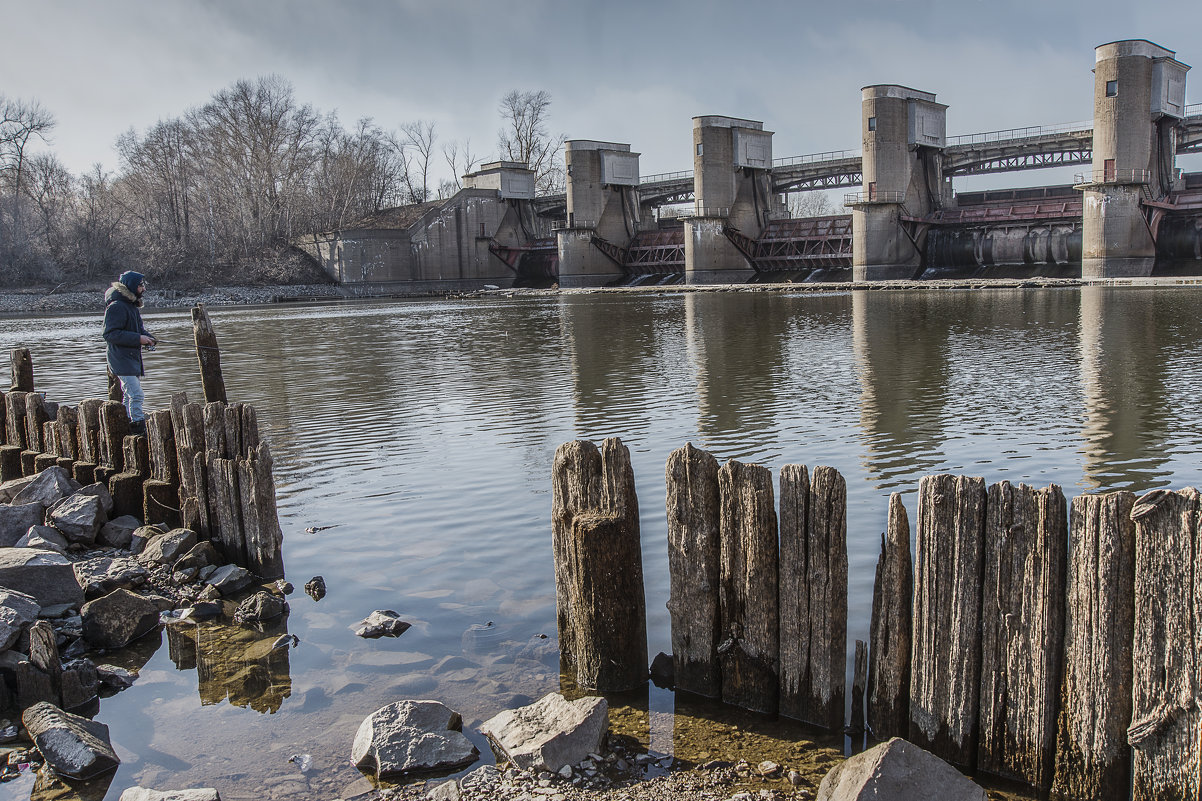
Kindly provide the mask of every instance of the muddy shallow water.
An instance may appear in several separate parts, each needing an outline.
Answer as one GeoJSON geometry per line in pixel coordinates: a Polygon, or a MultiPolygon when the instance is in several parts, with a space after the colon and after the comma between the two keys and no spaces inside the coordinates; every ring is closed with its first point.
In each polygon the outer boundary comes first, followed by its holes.
{"type": "MultiPolygon", "coordinates": [[[[918,478],[943,470],[1038,484],[1060,483],[1069,497],[1085,491],[1195,485],[1202,481],[1202,359],[1197,289],[1084,287],[1067,289],[813,294],[579,295],[210,310],[221,346],[229,398],[254,404],[274,454],[288,577],[297,587],[288,619],[263,630],[207,624],[184,636],[163,633],[113,658],[142,672],[134,687],[102,702],[101,717],[124,762],[107,787],[93,788],[91,797],[116,799],[126,786],[217,786],[224,798],[334,798],[371,787],[349,763],[350,743],[361,719],[379,706],[402,697],[437,697],[462,713],[470,736],[492,760],[474,726],[498,711],[560,688],[555,648],[555,601],[550,544],[550,470],[555,447],[569,439],[620,436],[631,449],[641,508],[650,654],[669,650],[664,464],[670,451],[690,441],[723,459],[835,466],[848,481],[849,647],[867,636],[873,574],[889,493],[903,491],[912,516],[918,478]],[[413,626],[398,639],[359,640],[349,626],[375,609],[394,609],[413,626]],[[299,588],[320,573],[330,592],[316,603],[299,588]],[[270,654],[269,644],[284,632],[299,636],[299,647],[270,654]]],[[[614,700],[614,729],[655,753],[690,762],[773,759],[816,780],[849,744],[845,740],[652,689],[614,700]]],[[[104,392],[98,315],[0,320],[4,347],[27,346],[33,350],[38,389],[66,404],[104,392]]],[[[201,397],[186,313],[151,311],[146,322],[164,344],[146,358],[148,406],[165,407],[172,389],[201,397]]],[[[0,785],[0,798],[29,798],[32,778],[0,785]]]]}

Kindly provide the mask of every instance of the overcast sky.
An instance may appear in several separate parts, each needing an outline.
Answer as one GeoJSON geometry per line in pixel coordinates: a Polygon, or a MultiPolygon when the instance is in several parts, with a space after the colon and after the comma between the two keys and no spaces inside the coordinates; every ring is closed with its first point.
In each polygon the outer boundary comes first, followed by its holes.
{"type": "MultiPolygon", "coordinates": [[[[1097,0],[852,0],[813,2],[775,0],[607,0],[343,0],[0,0],[5,35],[0,50],[0,94],[39,101],[59,120],[51,147],[74,172],[98,163],[111,170],[120,166],[112,143],[126,129],[144,130],[158,120],[178,116],[236,80],[277,73],[293,83],[297,98],[323,112],[336,110],[346,126],[365,116],[390,129],[416,119],[434,120],[442,142],[470,137],[473,152],[495,155],[499,99],[510,89],[547,89],[552,95],[551,128],[570,137],[623,142],[642,153],[642,174],[691,169],[691,116],[717,114],[761,120],[774,132],[774,157],[859,147],[860,87],[893,82],[936,93],[948,109],[949,135],[1091,118],[1093,47],[1115,39],[1146,38],[1177,51],[1178,60],[1202,66],[1202,2],[1097,0]]],[[[1187,84],[1188,102],[1202,102],[1201,70],[1187,84]]]]}

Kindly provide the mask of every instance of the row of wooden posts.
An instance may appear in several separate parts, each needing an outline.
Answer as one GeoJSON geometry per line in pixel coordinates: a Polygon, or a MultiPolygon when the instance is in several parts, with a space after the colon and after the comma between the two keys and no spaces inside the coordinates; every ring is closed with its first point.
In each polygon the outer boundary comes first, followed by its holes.
{"type": "Polygon", "coordinates": [[[254,406],[227,402],[215,335],[203,305],[193,310],[194,333],[207,403],[190,403],[183,392],[172,393],[171,408],[145,414],[146,435],[131,435],[128,414],[119,399],[86,399],[74,406],[56,404],[34,390],[32,357],[26,348],[12,350],[12,390],[0,395],[0,423],[4,444],[0,445],[0,482],[36,474],[54,465],[63,468],[80,484],[106,484],[114,500],[113,516],[132,515],[147,524],[182,525],[218,545],[228,560],[266,579],[283,577],[280,533],[269,445],[260,438],[254,406]]]}
{"type": "MultiPolygon", "coordinates": [[[[1068,505],[1059,486],[1041,488],[952,475],[932,475],[920,480],[913,563],[909,519],[899,494],[892,495],[875,578],[869,644],[856,642],[851,727],[866,723],[876,739],[902,736],[959,766],[1011,779],[1070,799],[1197,799],[1202,793],[1202,498],[1194,489],[1078,496],[1068,505]]],[[[666,472],[672,642],[676,689],[835,730],[844,728],[847,627],[846,486],[832,467],[783,466],[778,518],[770,470],[733,461],[719,467],[715,457],[688,444],[669,455],[666,472]]],[[[628,449],[616,438],[600,445],[575,440],[558,448],[553,467],[553,536],[561,655],[581,686],[609,692],[632,689],[647,679],[647,650],[638,507],[628,449]]]]}

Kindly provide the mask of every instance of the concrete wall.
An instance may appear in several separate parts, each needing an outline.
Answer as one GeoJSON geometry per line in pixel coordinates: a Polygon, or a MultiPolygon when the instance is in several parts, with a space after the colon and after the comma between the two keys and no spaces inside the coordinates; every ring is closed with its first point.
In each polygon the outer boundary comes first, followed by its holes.
{"type": "Polygon", "coordinates": [[[607,156],[616,155],[621,158],[637,158],[639,154],[631,152],[628,144],[583,140],[571,140],[566,143],[564,152],[567,171],[566,206],[568,217],[568,227],[557,232],[560,265],[559,284],[565,287],[601,286],[623,277],[623,269],[592,243],[593,234],[621,248],[627,247],[640,226],[636,168],[633,186],[622,183],[606,183],[603,162],[607,156]]]}

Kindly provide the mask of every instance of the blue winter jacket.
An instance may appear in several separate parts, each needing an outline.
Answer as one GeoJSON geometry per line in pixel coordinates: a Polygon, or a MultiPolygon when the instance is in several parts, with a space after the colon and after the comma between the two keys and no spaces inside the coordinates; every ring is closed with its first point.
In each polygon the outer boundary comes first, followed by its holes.
{"type": "Polygon", "coordinates": [[[116,376],[144,376],[144,370],[142,360],[141,335],[151,336],[144,326],[138,308],[138,296],[123,284],[116,282],[106,291],[105,298],[106,305],[103,336],[107,343],[107,365],[116,376]]]}

